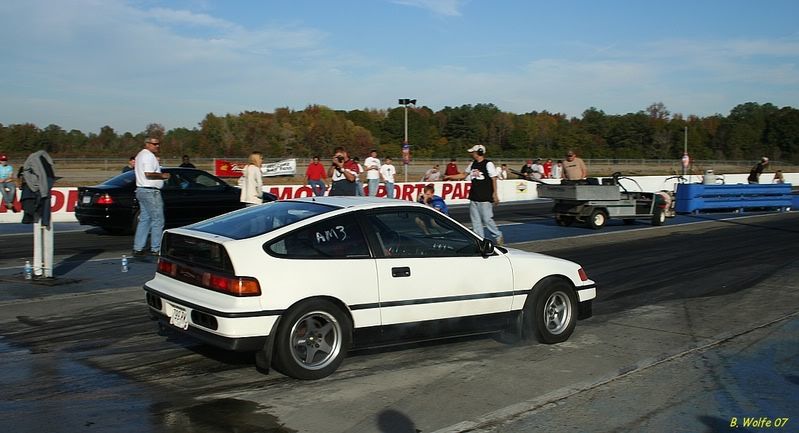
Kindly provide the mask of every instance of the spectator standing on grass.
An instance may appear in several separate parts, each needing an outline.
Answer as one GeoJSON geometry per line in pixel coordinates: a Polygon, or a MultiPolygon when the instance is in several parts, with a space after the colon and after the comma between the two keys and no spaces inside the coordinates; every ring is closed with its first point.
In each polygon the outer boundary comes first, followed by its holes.
{"type": "Polygon", "coordinates": [[[507,180],[508,178],[508,171],[507,164],[501,164],[500,171],[499,169],[498,176],[498,180],[507,180]]]}
{"type": "Polygon", "coordinates": [[[537,180],[539,180],[543,178],[544,174],[544,169],[542,164],[541,163],[541,159],[536,159],[534,163],[533,163],[531,167],[532,169],[531,178],[537,180]]]}
{"type": "Polygon", "coordinates": [[[132,156],[131,155],[126,166],[124,166],[121,172],[124,173],[134,170],[135,166],[135,164],[136,154],[132,156]]]}
{"type": "Polygon", "coordinates": [[[377,149],[372,149],[369,155],[364,162],[366,172],[368,193],[369,197],[375,197],[380,184],[380,173],[379,171],[381,164],[380,160],[377,156],[377,149]]]}
{"type": "Polygon", "coordinates": [[[763,156],[760,161],[751,168],[750,174],[747,180],[749,184],[759,184],[759,178],[762,173],[764,169],[769,163],[769,159],[763,156]]]}
{"type": "Polygon", "coordinates": [[[346,150],[342,147],[335,147],[331,165],[328,171],[328,175],[331,179],[331,186],[329,196],[356,196],[356,177],[358,173],[358,166],[349,156],[346,150]]]}
{"type": "Polygon", "coordinates": [[[499,203],[497,188],[497,170],[493,162],[485,158],[486,148],[482,145],[476,145],[467,150],[472,154],[473,161],[467,168],[465,172],[451,176],[446,176],[444,180],[471,180],[471,186],[469,194],[470,203],[469,207],[472,230],[478,235],[485,238],[485,230],[487,230],[497,245],[504,245],[504,238],[493,219],[493,206],[499,203]]]}
{"type": "Polygon", "coordinates": [[[577,157],[574,151],[569,150],[566,156],[566,160],[563,164],[563,178],[570,181],[586,179],[588,173],[587,168],[584,162],[581,158],[577,157]]]}
{"type": "Polygon", "coordinates": [[[545,163],[541,166],[543,166],[543,178],[547,179],[552,178],[552,175],[553,163],[551,159],[547,159],[545,163]]]}
{"type": "Polygon", "coordinates": [[[360,161],[358,157],[354,157],[353,160],[356,164],[358,168],[358,172],[356,174],[356,196],[364,196],[364,191],[362,179],[362,175],[364,168],[360,161]]]}
{"type": "Polygon", "coordinates": [[[188,156],[184,154],[182,157],[182,162],[179,166],[179,167],[184,168],[196,168],[196,166],[190,162],[189,154],[188,156]]]}
{"type": "Polygon", "coordinates": [[[441,173],[439,169],[439,165],[435,163],[435,165],[426,171],[422,179],[422,181],[426,182],[430,182],[439,181],[441,177],[441,173]]]}
{"type": "Polygon", "coordinates": [[[161,238],[164,226],[164,208],[161,193],[165,180],[170,178],[170,173],[162,173],[160,164],[157,157],[161,144],[159,138],[146,138],[144,148],[136,155],[135,164],[136,187],[135,194],[139,204],[140,214],[134,238],[133,257],[140,257],[145,255],[144,249],[149,235],[150,241],[150,254],[155,255],[160,255],[161,238]]]}
{"type": "Polygon", "coordinates": [[[386,194],[386,198],[394,198],[394,186],[396,171],[396,169],[392,163],[392,159],[390,157],[386,157],[383,164],[380,168],[380,174],[381,178],[385,185],[386,194]]]}
{"type": "Polygon", "coordinates": [[[13,205],[16,194],[17,187],[14,179],[13,166],[8,163],[8,157],[4,154],[0,154],[0,198],[1,198],[0,202],[4,202],[7,209],[12,211],[17,212],[13,205]]]}
{"type": "Polygon", "coordinates": [[[326,173],[324,167],[320,162],[320,156],[314,156],[311,163],[308,166],[306,170],[306,185],[310,186],[313,192],[314,196],[324,196],[327,188],[325,181],[326,177],[326,173]]]}
{"type": "Polygon", "coordinates": [[[519,171],[524,179],[528,179],[528,180],[533,178],[533,160],[527,160],[525,164],[523,165],[519,171]]]}
{"type": "Polygon", "coordinates": [[[451,158],[450,163],[448,163],[445,169],[444,175],[446,176],[455,175],[459,174],[460,172],[456,163],[456,159],[455,158],[451,158]]]}
{"type": "Polygon", "coordinates": [[[563,168],[563,162],[562,160],[558,160],[552,167],[550,177],[552,179],[560,179],[562,178],[563,168]]]}
{"type": "Polygon", "coordinates": [[[248,163],[245,167],[242,174],[242,178],[240,182],[241,189],[240,200],[246,206],[252,206],[263,203],[263,175],[261,169],[263,161],[262,153],[258,151],[253,151],[249,157],[248,163]]]}

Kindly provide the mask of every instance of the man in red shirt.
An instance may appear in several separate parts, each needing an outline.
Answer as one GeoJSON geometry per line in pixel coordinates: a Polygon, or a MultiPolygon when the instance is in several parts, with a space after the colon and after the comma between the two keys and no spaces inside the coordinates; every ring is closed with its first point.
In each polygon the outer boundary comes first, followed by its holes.
{"type": "Polygon", "coordinates": [[[460,172],[456,163],[456,159],[452,158],[449,164],[447,164],[444,175],[447,176],[460,174],[460,172]]]}
{"type": "Polygon", "coordinates": [[[543,176],[546,180],[547,179],[551,178],[552,173],[552,169],[553,163],[551,159],[547,159],[547,160],[543,165],[543,176]]]}
{"type": "Polygon", "coordinates": [[[319,156],[314,156],[306,171],[306,185],[310,186],[315,196],[324,196],[327,187],[324,179],[326,179],[326,172],[324,167],[320,162],[319,156]]]}

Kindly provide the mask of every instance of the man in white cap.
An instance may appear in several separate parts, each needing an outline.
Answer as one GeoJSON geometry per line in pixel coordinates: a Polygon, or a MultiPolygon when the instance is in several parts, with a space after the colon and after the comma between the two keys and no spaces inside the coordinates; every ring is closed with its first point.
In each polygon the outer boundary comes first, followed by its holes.
{"type": "Polygon", "coordinates": [[[471,188],[469,193],[470,207],[470,217],[473,231],[480,236],[485,238],[484,230],[487,230],[497,245],[504,245],[504,238],[493,219],[493,205],[499,203],[497,191],[497,169],[493,162],[485,158],[486,148],[482,145],[474,145],[466,151],[471,153],[474,160],[467,168],[465,172],[454,175],[445,176],[445,180],[471,180],[471,188]]]}
{"type": "Polygon", "coordinates": [[[765,167],[769,163],[769,159],[765,156],[761,158],[761,161],[754,165],[750,172],[748,179],[748,184],[759,184],[759,178],[763,171],[765,167]]]}

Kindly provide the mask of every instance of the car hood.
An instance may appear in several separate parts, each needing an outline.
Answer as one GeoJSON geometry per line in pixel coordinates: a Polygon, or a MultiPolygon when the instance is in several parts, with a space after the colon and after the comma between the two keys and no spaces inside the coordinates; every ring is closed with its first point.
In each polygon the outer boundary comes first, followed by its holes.
{"type": "Polygon", "coordinates": [[[530,282],[535,282],[549,275],[557,274],[565,277],[572,281],[575,287],[594,285],[592,280],[581,281],[578,270],[582,267],[579,264],[568,260],[539,253],[525,251],[512,248],[505,248],[508,252],[504,254],[510,261],[513,269],[515,284],[517,288],[529,288],[530,282]]]}

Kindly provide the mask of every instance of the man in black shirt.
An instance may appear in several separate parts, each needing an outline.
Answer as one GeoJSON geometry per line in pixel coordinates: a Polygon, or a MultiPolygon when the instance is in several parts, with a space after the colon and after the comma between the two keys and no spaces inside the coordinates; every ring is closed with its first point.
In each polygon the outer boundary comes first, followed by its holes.
{"type": "Polygon", "coordinates": [[[759,184],[759,178],[763,171],[765,167],[769,163],[769,159],[766,157],[762,157],[760,162],[753,166],[750,172],[748,179],[748,184],[759,184]]]}
{"type": "Polygon", "coordinates": [[[471,188],[469,193],[470,207],[470,217],[473,231],[480,236],[485,238],[485,230],[488,231],[493,241],[498,245],[504,245],[504,238],[493,219],[493,210],[492,206],[499,203],[497,188],[497,178],[498,172],[493,162],[485,158],[485,145],[476,145],[468,149],[474,160],[467,168],[465,172],[456,175],[446,176],[444,180],[471,180],[471,188]]]}

